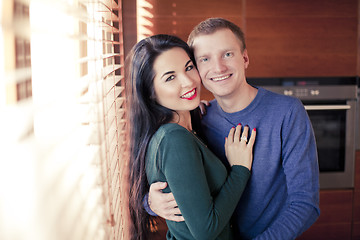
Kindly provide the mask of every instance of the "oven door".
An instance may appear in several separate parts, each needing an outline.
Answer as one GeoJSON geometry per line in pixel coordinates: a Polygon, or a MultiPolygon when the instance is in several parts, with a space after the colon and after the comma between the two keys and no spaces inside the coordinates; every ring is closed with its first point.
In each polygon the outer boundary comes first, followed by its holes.
{"type": "Polygon", "coordinates": [[[356,101],[345,101],[339,102],[335,101],[319,102],[303,102],[303,103],[311,121],[314,131],[317,145],[319,165],[320,175],[320,189],[353,188],[354,184],[355,141],[355,129],[356,107],[356,101]]]}

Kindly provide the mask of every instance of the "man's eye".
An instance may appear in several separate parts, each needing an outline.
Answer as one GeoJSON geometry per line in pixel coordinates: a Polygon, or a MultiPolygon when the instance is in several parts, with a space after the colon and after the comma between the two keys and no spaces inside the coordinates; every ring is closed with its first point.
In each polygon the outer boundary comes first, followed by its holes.
{"type": "Polygon", "coordinates": [[[225,52],[225,57],[232,57],[233,55],[233,53],[231,52],[227,52],[226,54],[225,52]]]}
{"type": "Polygon", "coordinates": [[[176,77],[173,75],[169,76],[165,81],[167,82],[172,80],[176,77]]]}
{"type": "Polygon", "coordinates": [[[202,58],[201,57],[200,62],[207,62],[208,60],[208,58],[202,58]]]}
{"type": "Polygon", "coordinates": [[[191,71],[194,67],[193,65],[189,65],[188,68],[187,66],[185,70],[187,71],[191,71]]]}

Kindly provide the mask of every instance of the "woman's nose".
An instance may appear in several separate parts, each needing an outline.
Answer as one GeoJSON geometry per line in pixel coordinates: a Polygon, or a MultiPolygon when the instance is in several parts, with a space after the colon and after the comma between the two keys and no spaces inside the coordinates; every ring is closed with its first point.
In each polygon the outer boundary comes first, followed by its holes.
{"type": "Polygon", "coordinates": [[[183,87],[187,87],[193,85],[194,81],[191,77],[186,74],[184,74],[181,79],[181,84],[183,87]]]}

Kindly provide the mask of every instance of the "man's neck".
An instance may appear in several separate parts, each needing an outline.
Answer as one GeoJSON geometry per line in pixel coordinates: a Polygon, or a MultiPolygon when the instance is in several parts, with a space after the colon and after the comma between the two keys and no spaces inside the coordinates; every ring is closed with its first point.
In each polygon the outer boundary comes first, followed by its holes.
{"type": "Polygon", "coordinates": [[[232,113],[240,111],[244,109],[253,101],[256,96],[258,90],[247,83],[243,85],[239,91],[229,96],[219,97],[220,96],[215,96],[216,99],[222,110],[228,113],[232,113]]]}

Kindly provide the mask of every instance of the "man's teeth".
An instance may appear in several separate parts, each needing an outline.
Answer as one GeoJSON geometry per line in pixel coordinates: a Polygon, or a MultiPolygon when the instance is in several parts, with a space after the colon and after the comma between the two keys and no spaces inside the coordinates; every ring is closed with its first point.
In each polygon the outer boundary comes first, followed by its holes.
{"type": "Polygon", "coordinates": [[[214,81],[220,81],[226,79],[230,77],[230,73],[229,75],[223,76],[224,77],[210,78],[214,81]]]}
{"type": "Polygon", "coordinates": [[[195,89],[192,90],[192,91],[186,94],[181,96],[181,98],[188,98],[192,97],[195,93],[195,89]]]}

